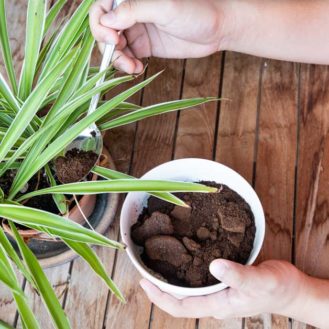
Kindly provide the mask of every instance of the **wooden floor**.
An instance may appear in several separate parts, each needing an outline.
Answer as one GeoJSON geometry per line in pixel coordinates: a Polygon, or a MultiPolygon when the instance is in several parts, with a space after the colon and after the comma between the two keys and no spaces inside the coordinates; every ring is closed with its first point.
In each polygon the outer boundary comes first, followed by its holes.
{"type": "MultiPolygon", "coordinates": [[[[231,53],[225,53],[198,60],[168,60],[150,59],[146,77],[164,68],[165,72],[152,85],[132,100],[143,105],[185,97],[208,96],[219,96],[227,99],[218,105],[210,103],[202,107],[149,119],[140,123],[111,131],[106,138],[106,143],[112,154],[118,169],[138,177],[157,165],[175,158],[197,157],[215,160],[231,167],[244,176],[255,188],[264,206],[267,224],[265,243],[258,261],[269,259],[284,259],[292,262],[309,274],[329,279],[329,144],[329,67],[287,63],[231,53]]],[[[308,326],[282,317],[266,314],[251,318],[222,321],[207,319],[196,320],[172,318],[150,304],[138,285],[140,277],[125,254],[99,248],[97,252],[116,282],[127,297],[128,303],[123,305],[110,295],[105,286],[80,259],[60,267],[47,270],[47,274],[63,304],[74,329],[163,329],[167,328],[198,329],[224,328],[229,329],[271,329],[302,329],[308,326]]],[[[0,293],[0,319],[21,327],[12,298],[2,287],[0,293]]],[[[40,320],[42,329],[51,328],[51,324],[38,296],[26,287],[35,312],[40,320]]],[[[108,235],[114,239],[119,239],[118,216],[108,235]]],[[[12,11],[25,7],[18,0],[7,2],[12,11]]],[[[22,51],[16,38],[15,60],[20,62],[22,51]]],[[[19,24],[20,14],[12,18],[13,24],[19,24]]],[[[15,32],[18,37],[24,35],[18,28],[15,32]]],[[[66,9],[73,10],[70,4],[66,9]]]]}

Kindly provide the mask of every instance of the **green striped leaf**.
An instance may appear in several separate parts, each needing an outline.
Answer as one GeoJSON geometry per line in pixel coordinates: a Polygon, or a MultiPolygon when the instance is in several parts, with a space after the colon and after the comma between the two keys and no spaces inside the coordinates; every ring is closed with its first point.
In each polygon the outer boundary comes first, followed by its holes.
{"type": "Polygon", "coordinates": [[[64,239],[64,241],[68,246],[69,248],[73,250],[85,260],[99,277],[104,281],[110,290],[121,302],[126,302],[124,297],[116,285],[111,279],[106,272],[105,268],[96,254],[90,247],[86,244],[70,241],[64,239]]]}
{"type": "Polygon", "coordinates": [[[104,130],[113,129],[113,128],[139,121],[146,118],[165,113],[189,108],[201,105],[208,102],[214,101],[218,101],[218,99],[214,97],[210,97],[206,98],[198,98],[174,101],[153,105],[132,112],[119,117],[110,121],[106,123],[101,124],[99,128],[104,131],[104,130]]]}
{"type": "Polygon", "coordinates": [[[45,124],[54,117],[61,111],[61,107],[65,104],[76,89],[82,74],[81,67],[84,67],[88,62],[90,58],[94,43],[94,40],[89,30],[85,34],[84,40],[82,44],[81,49],[76,58],[71,71],[66,80],[62,82],[62,87],[52,107],[48,113],[44,121],[44,125],[45,124]]]}
{"type": "Polygon", "coordinates": [[[38,292],[39,292],[45,304],[53,322],[54,326],[59,329],[70,329],[71,327],[67,318],[61,306],[53,289],[35,256],[32,252],[27,246],[19,234],[14,224],[10,223],[11,228],[15,236],[16,241],[19,247],[20,252],[28,269],[36,284],[38,292]]]}
{"type": "Polygon", "coordinates": [[[70,123],[69,116],[73,113],[78,111],[77,109],[90,100],[94,95],[103,90],[108,90],[120,84],[133,79],[132,75],[114,79],[105,82],[99,86],[74,99],[62,107],[61,112],[52,120],[46,124],[22,144],[20,148],[15,152],[2,170],[0,170],[0,176],[14,162],[36,142],[38,143],[38,147],[36,147],[31,151],[22,164],[19,171],[16,175],[13,183],[11,192],[9,197],[12,198],[22,187],[33,175],[31,171],[31,166],[34,160],[35,160],[42,150],[42,146],[48,144],[54,137],[57,131],[66,124],[70,123]]]}
{"type": "Polygon", "coordinates": [[[56,19],[61,10],[67,1],[68,0],[57,0],[53,5],[49,11],[46,18],[44,30],[44,35],[46,34],[53,23],[56,19]]]}
{"type": "Polygon", "coordinates": [[[53,193],[60,193],[82,195],[90,194],[113,193],[122,193],[142,191],[145,192],[198,192],[202,193],[217,192],[216,188],[194,183],[174,181],[148,180],[140,179],[142,180],[124,179],[116,179],[118,180],[104,181],[98,181],[82,182],[60,185],[38,190],[25,194],[17,199],[18,202],[37,196],[53,193]]]}
{"type": "Polygon", "coordinates": [[[15,273],[12,267],[4,249],[0,243],[0,260],[6,267],[12,280],[15,284],[15,288],[16,288],[13,292],[13,296],[19,313],[22,321],[23,327],[29,329],[39,329],[40,327],[32,311],[29,306],[23,291],[21,289],[15,273]],[[15,292],[19,290],[19,293],[15,292]]]}
{"type": "Polygon", "coordinates": [[[14,329],[14,327],[10,326],[10,325],[0,320],[0,328],[3,329],[14,329]]]}
{"type": "Polygon", "coordinates": [[[17,85],[16,81],[15,72],[13,65],[12,55],[9,42],[9,38],[8,33],[6,21],[5,2],[5,0],[0,0],[0,43],[3,57],[5,66],[14,94],[16,94],[17,90],[17,85]]]}
{"type": "MultiPolygon", "coordinates": [[[[104,178],[109,179],[138,179],[134,177],[129,175],[128,175],[106,168],[98,166],[95,166],[92,171],[94,173],[104,178]]],[[[150,195],[152,195],[158,198],[173,204],[184,207],[189,207],[187,204],[175,196],[170,193],[166,192],[162,193],[150,193],[150,195]]]]}
{"type": "Polygon", "coordinates": [[[52,67],[62,58],[73,45],[72,40],[76,40],[77,34],[81,33],[80,27],[85,23],[85,18],[87,17],[88,13],[90,7],[94,0],[84,0],[81,4],[76,10],[61,32],[50,51],[49,56],[47,56],[45,64],[39,80],[40,81],[49,70],[52,67]]]}
{"type": "Polygon", "coordinates": [[[19,286],[16,285],[12,278],[9,270],[4,262],[0,259],[0,281],[4,283],[7,287],[15,293],[19,295],[23,295],[23,294],[19,286]]]}
{"type": "MultiPolygon", "coordinates": [[[[58,209],[62,215],[63,215],[67,214],[69,210],[68,207],[68,202],[64,194],[54,194],[53,197],[53,199],[58,209]]],[[[57,183],[49,167],[49,165],[45,165],[45,170],[50,186],[57,186],[57,183]]]]}
{"type": "Polygon", "coordinates": [[[31,92],[36,70],[39,53],[43,37],[44,26],[46,17],[46,0],[34,0],[28,2],[27,17],[26,30],[25,51],[25,55],[23,64],[21,77],[19,87],[19,98],[23,100],[27,99],[31,92]]]}
{"type": "Polygon", "coordinates": [[[7,83],[1,74],[0,72],[0,94],[7,102],[10,107],[14,113],[17,113],[19,111],[20,107],[20,105],[18,101],[9,87],[7,83]]]}
{"type": "Polygon", "coordinates": [[[34,282],[27,269],[17,254],[15,250],[2,229],[0,227],[0,244],[3,248],[5,252],[15,264],[24,276],[30,283],[30,284],[34,285],[34,282]]]}
{"type": "Polygon", "coordinates": [[[64,238],[68,238],[78,242],[81,242],[106,246],[114,248],[123,249],[123,246],[119,243],[111,240],[94,231],[92,231],[74,222],[57,215],[44,211],[28,207],[9,204],[0,204],[0,217],[2,217],[25,226],[37,226],[40,228],[50,229],[57,232],[59,237],[61,237],[60,233],[64,231],[65,235],[64,238]]]}
{"type": "Polygon", "coordinates": [[[64,132],[45,149],[29,169],[29,171],[24,171],[24,175],[21,175],[18,181],[18,175],[14,178],[17,178],[15,185],[13,187],[9,197],[11,199],[16,195],[23,185],[24,186],[30,178],[59,153],[85,129],[90,125],[98,120],[121,103],[143,88],[157,77],[161,72],[157,74],[129,89],[116,96],[101,106],[94,112],[82,119],[64,132]]]}
{"type": "Polygon", "coordinates": [[[2,162],[8,151],[12,148],[16,141],[26,129],[31,121],[33,117],[37,112],[43,100],[48,93],[52,85],[56,80],[62,73],[69,64],[74,54],[74,52],[67,55],[61,62],[56,65],[54,69],[49,72],[49,73],[30,95],[23,105],[21,109],[17,114],[15,118],[7,132],[2,141],[0,152],[0,162],[2,162]]]}

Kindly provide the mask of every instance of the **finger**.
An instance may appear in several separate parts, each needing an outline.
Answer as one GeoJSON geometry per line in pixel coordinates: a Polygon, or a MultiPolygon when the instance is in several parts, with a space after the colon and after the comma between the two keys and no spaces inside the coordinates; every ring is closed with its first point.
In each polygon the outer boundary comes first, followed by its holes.
{"type": "Polygon", "coordinates": [[[170,17],[169,13],[174,11],[173,5],[171,1],[158,0],[158,1],[143,0],[137,1],[131,0],[127,0],[120,5],[114,10],[102,16],[100,21],[102,25],[115,29],[121,30],[129,28],[137,23],[154,23],[163,24],[167,22],[170,17]]]}
{"type": "Polygon", "coordinates": [[[246,266],[226,260],[222,259],[214,260],[210,265],[210,271],[213,276],[227,285],[232,288],[242,291],[248,291],[254,288],[258,280],[259,274],[257,268],[253,266],[246,266]]]}
{"type": "Polygon", "coordinates": [[[137,59],[135,53],[132,51],[130,47],[125,47],[127,48],[123,49],[123,53],[129,57],[134,61],[135,65],[135,69],[134,73],[138,74],[142,72],[144,68],[144,65],[141,60],[137,59]]]}
{"type": "Polygon", "coordinates": [[[151,301],[160,308],[171,315],[175,317],[200,318],[212,316],[213,309],[212,306],[213,303],[209,303],[209,297],[202,296],[200,297],[191,297],[179,300],[168,294],[163,292],[156,287],[147,280],[143,279],[140,283],[141,286],[151,301]],[[204,307],[200,307],[201,304],[204,307]]]}
{"type": "Polygon", "coordinates": [[[152,54],[152,50],[150,41],[148,33],[144,24],[139,24],[139,23],[135,25],[134,24],[133,28],[125,30],[125,34],[126,38],[128,41],[130,49],[132,49],[135,55],[135,57],[139,58],[150,57],[152,54]]]}
{"type": "Polygon", "coordinates": [[[116,49],[119,50],[121,50],[127,47],[127,40],[126,38],[122,33],[119,37],[119,41],[117,45],[116,44],[116,49]]]}
{"type": "Polygon", "coordinates": [[[105,8],[103,4],[102,3],[107,1],[98,1],[92,5],[89,12],[89,18],[91,31],[94,37],[97,41],[106,43],[111,44],[117,44],[119,41],[119,37],[117,31],[114,30],[106,27],[100,24],[100,19],[103,15],[107,13],[106,6],[105,8]]]}
{"type": "Polygon", "coordinates": [[[135,74],[140,73],[143,69],[143,64],[138,60],[134,58],[129,56],[127,53],[127,47],[125,50],[121,51],[117,50],[114,54],[113,59],[113,63],[114,67],[129,74],[135,74]]]}

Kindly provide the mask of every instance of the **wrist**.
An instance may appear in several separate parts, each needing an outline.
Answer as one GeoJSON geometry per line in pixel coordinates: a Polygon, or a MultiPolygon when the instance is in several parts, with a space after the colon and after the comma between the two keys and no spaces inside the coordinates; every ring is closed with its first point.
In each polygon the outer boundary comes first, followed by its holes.
{"type": "Polygon", "coordinates": [[[283,302],[274,313],[288,317],[296,319],[300,318],[300,314],[304,312],[305,302],[307,299],[308,276],[303,273],[296,268],[295,269],[295,274],[287,278],[287,285],[283,286],[282,297],[283,302]]]}
{"type": "Polygon", "coordinates": [[[329,328],[329,316],[328,312],[329,306],[329,281],[315,278],[302,273],[302,278],[300,290],[298,297],[287,310],[287,314],[282,314],[288,316],[289,316],[295,319],[320,328],[329,328]]]}
{"type": "Polygon", "coordinates": [[[232,4],[230,0],[217,0],[213,3],[215,3],[219,25],[218,23],[219,29],[218,34],[219,38],[218,43],[218,51],[230,50],[230,46],[232,43],[235,27],[235,20],[233,16],[234,12],[232,4]]]}
{"type": "Polygon", "coordinates": [[[222,19],[219,44],[219,50],[238,51],[245,51],[245,40],[248,40],[248,44],[252,43],[252,39],[256,37],[256,33],[258,22],[259,8],[258,1],[216,0],[216,5],[221,21],[222,19]]]}

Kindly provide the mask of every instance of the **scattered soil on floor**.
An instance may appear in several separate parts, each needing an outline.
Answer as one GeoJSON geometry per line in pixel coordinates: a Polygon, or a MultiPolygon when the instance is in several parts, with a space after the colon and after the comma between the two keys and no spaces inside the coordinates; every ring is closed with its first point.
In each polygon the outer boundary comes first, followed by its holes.
{"type": "Polygon", "coordinates": [[[70,183],[76,182],[80,180],[88,174],[96,162],[98,158],[97,154],[91,151],[81,151],[75,148],[67,152],[65,157],[58,157],[55,161],[55,170],[59,181],[65,184],[70,183]]]}
{"type": "Polygon", "coordinates": [[[214,259],[221,258],[228,259],[243,264],[247,261],[253,246],[256,228],[253,214],[250,207],[242,197],[225,185],[220,185],[213,182],[200,182],[200,183],[218,188],[220,192],[211,194],[197,193],[179,193],[175,194],[188,204],[190,208],[178,207],[153,197],[149,198],[147,206],[139,217],[137,223],[132,227],[131,234],[134,242],[143,247],[142,260],[148,268],[160,278],[172,284],[188,287],[200,287],[212,285],[219,282],[209,273],[209,265],[214,259]]]}

